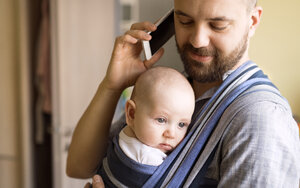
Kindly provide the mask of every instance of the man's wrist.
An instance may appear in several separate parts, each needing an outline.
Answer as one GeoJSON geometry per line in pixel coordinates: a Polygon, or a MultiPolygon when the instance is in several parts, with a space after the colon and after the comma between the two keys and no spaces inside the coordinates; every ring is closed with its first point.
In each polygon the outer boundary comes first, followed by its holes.
{"type": "Polygon", "coordinates": [[[123,91],[125,88],[114,86],[114,84],[111,84],[106,77],[105,77],[102,82],[101,81],[100,87],[106,91],[111,93],[112,94],[116,94],[120,95],[123,91]]]}

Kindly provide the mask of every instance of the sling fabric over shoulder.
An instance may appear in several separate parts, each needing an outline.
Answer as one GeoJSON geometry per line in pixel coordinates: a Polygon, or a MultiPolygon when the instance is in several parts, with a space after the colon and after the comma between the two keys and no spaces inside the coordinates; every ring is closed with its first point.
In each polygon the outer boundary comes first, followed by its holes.
{"type": "Polygon", "coordinates": [[[195,178],[199,174],[205,163],[209,163],[210,157],[217,145],[226,126],[222,124],[222,127],[217,127],[219,119],[228,106],[238,97],[251,87],[258,85],[266,85],[275,87],[257,66],[253,62],[249,61],[241,66],[227,77],[222,84],[201,110],[195,117],[190,125],[193,125],[185,138],[165,160],[159,167],[139,164],[127,157],[118,146],[117,138],[114,138],[113,143],[109,148],[107,156],[104,160],[100,175],[101,174],[107,186],[112,187],[185,187],[189,187],[195,178]],[[218,131],[213,130],[218,129],[218,131]]]}

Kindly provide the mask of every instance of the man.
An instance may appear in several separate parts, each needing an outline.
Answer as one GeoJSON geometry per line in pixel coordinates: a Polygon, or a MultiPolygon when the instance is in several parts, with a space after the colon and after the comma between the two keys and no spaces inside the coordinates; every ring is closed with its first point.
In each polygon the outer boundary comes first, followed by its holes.
{"type": "MultiPolygon", "coordinates": [[[[206,165],[200,167],[200,173],[195,173],[188,186],[203,187],[299,187],[299,135],[297,126],[292,117],[289,106],[279,95],[278,91],[269,92],[269,87],[254,86],[243,93],[223,112],[220,119],[216,124],[216,129],[226,124],[220,137],[209,156],[210,160],[204,160],[206,165]]],[[[197,100],[195,114],[198,114],[209,99],[213,98],[215,91],[222,87],[228,77],[245,64],[250,59],[248,55],[249,41],[259,24],[263,8],[256,6],[256,0],[174,0],[176,40],[179,52],[183,62],[185,70],[192,80],[192,84],[197,100]]],[[[69,152],[67,164],[67,174],[72,177],[87,178],[94,175],[100,162],[105,156],[110,125],[116,104],[123,89],[133,84],[138,76],[157,61],[164,54],[162,49],[148,61],[141,61],[140,55],[142,49],[139,40],[148,40],[152,38],[145,31],[154,31],[156,27],[148,22],[134,24],[128,32],[117,38],[107,73],[90,105],[80,120],[75,130],[69,152]]],[[[188,181],[193,175],[189,175],[184,182],[188,181]]],[[[199,158],[204,156],[199,152],[199,158]]],[[[211,137],[206,141],[211,142],[211,137]]]]}

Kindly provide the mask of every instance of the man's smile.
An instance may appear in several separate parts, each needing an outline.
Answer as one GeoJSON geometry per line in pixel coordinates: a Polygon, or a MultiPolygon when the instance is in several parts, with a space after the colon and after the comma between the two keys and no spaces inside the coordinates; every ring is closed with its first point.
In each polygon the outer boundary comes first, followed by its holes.
{"type": "Polygon", "coordinates": [[[195,61],[204,63],[208,63],[212,61],[213,60],[213,56],[205,55],[201,55],[193,51],[188,51],[188,53],[191,59],[193,59],[195,61]]]}

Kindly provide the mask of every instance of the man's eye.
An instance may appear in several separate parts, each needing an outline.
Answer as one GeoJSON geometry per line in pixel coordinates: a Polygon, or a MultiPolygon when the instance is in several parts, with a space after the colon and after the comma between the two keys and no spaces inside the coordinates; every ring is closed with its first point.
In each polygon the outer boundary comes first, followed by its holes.
{"type": "Polygon", "coordinates": [[[188,25],[192,24],[192,21],[180,21],[179,20],[180,24],[184,25],[188,25]]]}
{"type": "Polygon", "coordinates": [[[182,128],[186,126],[188,124],[181,122],[177,125],[181,128],[182,128]]]}
{"type": "Polygon", "coordinates": [[[189,25],[193,23],[193,22],[194,21],[189,18],[187,18],[183,16],[178,16],[178,20],[180,24],[185,25],[189,25]]]}
{"type": "Polygon", "coordinates": [[[159,123],[166,123],[166,119],[164,118],[158,118],[155,120],[159,123]]]}
{"type": "Polygon", "coordinates": [[[227,27],[227,25],[225,24],[213,24],[213,23],[209,25],[215,30],[221,31],[226,29],[227,27]]]}

